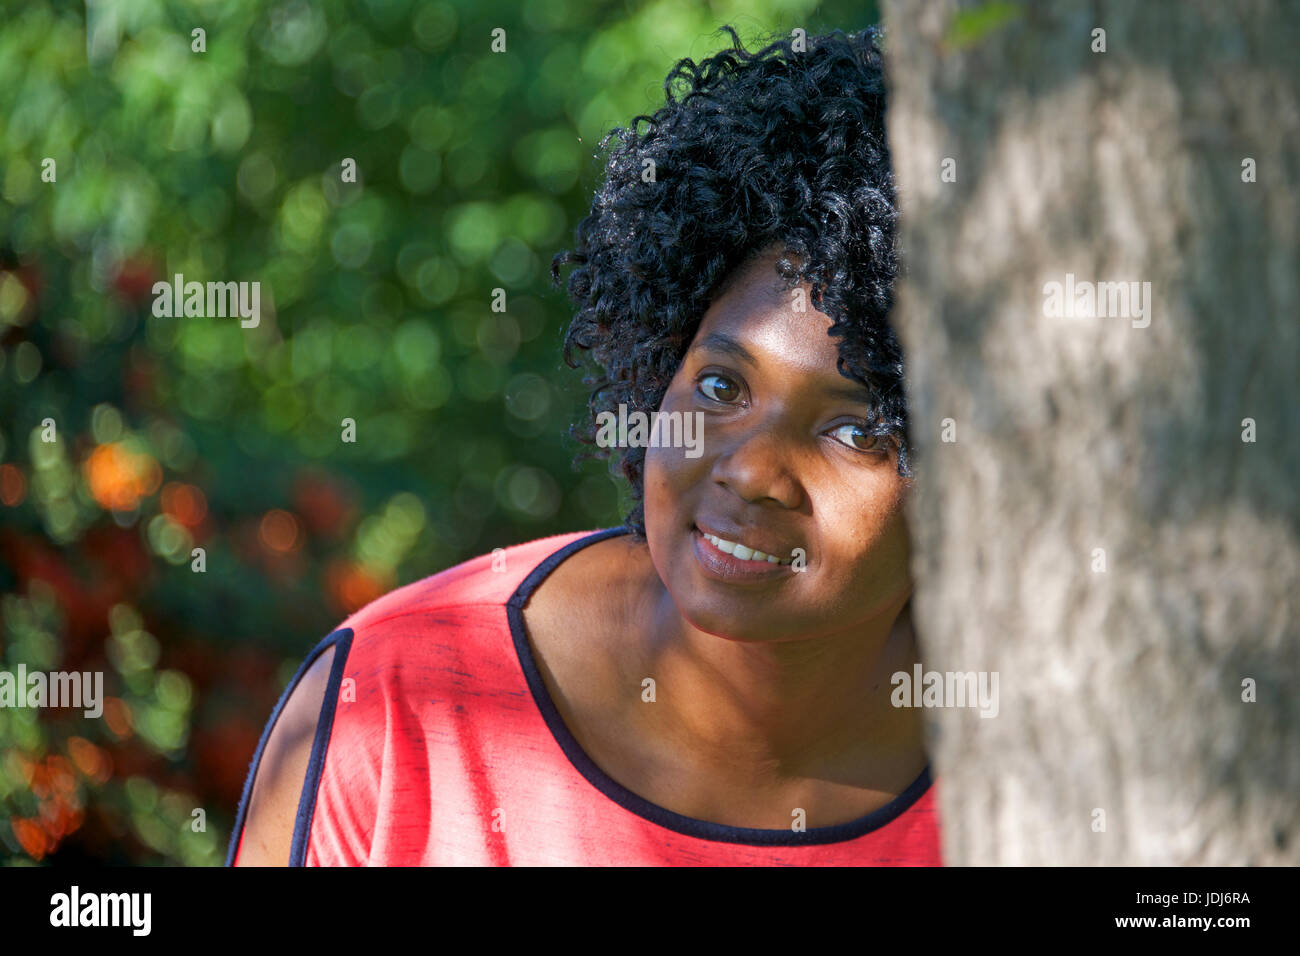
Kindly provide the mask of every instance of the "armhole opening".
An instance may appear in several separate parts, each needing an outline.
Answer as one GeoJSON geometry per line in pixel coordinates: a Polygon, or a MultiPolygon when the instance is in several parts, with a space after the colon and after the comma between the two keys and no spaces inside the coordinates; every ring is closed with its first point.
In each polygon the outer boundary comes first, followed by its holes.
{"type": "Polygon", "coordinates": [[[306,657],[284,690],[267,722],[253,757],[240,801],[227,853],[226,867],[233,866],[239,849],[244,825],[258,769],[269,738],[288,700],[304,675],[324,651],[333,646],[335,650],[316,728],[309,760],[296,815],[288,866],[305,866],[306,850],[317,792],[332,728],[340,688],[353,635],[352,628],[340,628],[322,639],[306,657]]]}

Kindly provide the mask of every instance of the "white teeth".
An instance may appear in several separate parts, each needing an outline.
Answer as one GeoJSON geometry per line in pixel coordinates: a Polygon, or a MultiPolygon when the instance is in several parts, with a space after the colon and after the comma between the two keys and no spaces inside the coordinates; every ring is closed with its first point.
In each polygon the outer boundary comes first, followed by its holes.
{"type": "Polygon", "coordinates": [[[713,535],[701,532],[707,540],[724,553],[730,554],[742,560],[782,564],[786,563],[779,558],[756,549],[752,549],[742,544],[726,540],[713,535]]]}

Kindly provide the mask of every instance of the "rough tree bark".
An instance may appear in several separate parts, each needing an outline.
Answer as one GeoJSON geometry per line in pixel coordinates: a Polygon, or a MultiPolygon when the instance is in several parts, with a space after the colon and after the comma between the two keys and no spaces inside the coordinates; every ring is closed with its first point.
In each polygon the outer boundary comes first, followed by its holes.
{"type": "Polygon", "coordinates": [[[927,710],[940,789],[945,859],[950,864],[1291,864],[1300,860],[1300,240],[1300,9],[1292,4],[1197,2],[980,3],[885,3],[886,57],[892,93],[889,130],[902,204],[902,247],[907,269],[894,319],[907,354],[909,399],[919,475],[909,508],[915,544],[915,619],[927,670],[1000,672],[1000,710],[991,720],[970,709],[927,710]],[[1089,314],[1055,316],[1046,288],[1079,282],[1150,282],[1149,323],[1105,292],[1089,314]]]}

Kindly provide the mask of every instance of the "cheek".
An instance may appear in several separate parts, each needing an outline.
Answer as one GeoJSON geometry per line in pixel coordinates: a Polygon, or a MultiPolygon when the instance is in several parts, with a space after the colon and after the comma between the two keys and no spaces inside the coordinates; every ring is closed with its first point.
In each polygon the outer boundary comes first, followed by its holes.
{"type": "Polygon", "coordinates": [[[688,556],[681,552],[684,537],[679,526],[688,521],[685,504],[675,483],[676,470],[681,464],[673,460],[671,449],[647,448],[643,473],[643,498],[645,533],[651,562],[659,578],[669,590],[680,607],[683,596],[675,590],[676,580],[674,575],[682,569],[688,556]]]}
{"type": "Polygon", "coordinates": [[[671,507],[672,494],[670,489],[672,468],[670,464],[665,461],[662,453],[665,449],[648,448],[645,454],[643,474],[643,492],[645,503],[647,525],[652,519],[659,520],[671,507]]]}
{"type": "MultiPolygon", "coordinates": [[[[663,447],[653,446],[645,449],[643,476],[643,492],[646,505],[648,523],[652,506],[667,512],[679,511],[685,506],[689,506],[698,486],[708,477],[710,466],[707,462],[707,456],[701,453],[696,457],[688,457],[686,447],[663,447]]],[[[700,442],[696,450],[706,449],[707,445],[700,442]]]]}
{"type": "Polygon", "coordinates": [[[873,492],[864,507],[860,488],[848,507],[836,510],[822,525],[826,555],[831,568],[841,568],[842,574],[831,573],[849,590],[866,589],[878,593],[882,590],[891,590],[910,580],[910,543],[901,490],[888,483],[873,492]]]}
{"type": "Polygon", "coordinates": [[[689,520],[685,513],[692,511],[695,489],[701,476],[707,476],[707,471],[700,471],[699,459],[686,458],[681,449],[670,447],[650,447],[646,449],[645,468],[642,477],[643,495],[645,499],[646,533],[652,528],[673,528],[689,520]]]}
{"type": "Polygon", "coordinates": [[[903,512],[899,510],[890,516],[882,526],[878,527],[872,562],[878,574],[886,575],[893,581],[910,579],[910,539],[903,512]]]}
{"type": "Polygon", "coordinates": [[[643,467],[643,498],[644,518],[647,540],[656,567],[666,558],[673,529],[680,523],[681,495],[676,485],[674,464],[666,453],[672,449],[647,448],[643,467]]]}

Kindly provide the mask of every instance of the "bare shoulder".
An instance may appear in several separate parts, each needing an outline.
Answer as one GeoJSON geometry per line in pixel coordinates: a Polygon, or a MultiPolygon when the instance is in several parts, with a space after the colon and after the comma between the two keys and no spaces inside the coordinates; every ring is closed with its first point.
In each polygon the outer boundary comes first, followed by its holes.
{"type": "Polygon", "coordinates": [[[592,707],[613,688],[622,685],[630,655],[622,641],[630,630],[630,622],[647,573],[654,573],[645,544],[625,535],[601,540],[570,555],[535,589],[523,611],[525,628],[549,689],[563,710],[566,699],[579,707],[584,696],[592,707]]]}
{"type": "Polygon", "coordinates": [[[627,534],[598,541],[572,554],[550,573],[534,591],[524,609],[525,620],[530,636],[543,641],[552,636],[575,636],[591,629],[606,631],[617,625],[630,606],[648,568],[652,573],[647,550],[627,534]]]}
{"type": "Polygon", "coordinates": [[[336,647],[330,646],[323,651],[302,676],[277,718],[257,767],[243,828],[242,842],[236,862],[237,866],[284,866],[288,865],[295,821],[336,647]]]}

